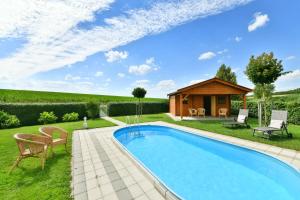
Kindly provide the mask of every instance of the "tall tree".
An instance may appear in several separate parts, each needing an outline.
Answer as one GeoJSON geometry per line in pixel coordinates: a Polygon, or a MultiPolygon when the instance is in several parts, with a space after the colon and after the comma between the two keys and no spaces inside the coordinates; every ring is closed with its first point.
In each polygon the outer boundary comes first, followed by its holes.
{"type": "Polygon", "coordinates": [[[136,113],[138,116],[142,115],[142,108],[141,99],[144,98],[147,92],[144,88],[138,87],[136,88],[134,88],[133,92],[132,90],[132,95],[136,98],[138,98],[138,103],[136,109],[136,113]]]}
{"type": "Polygon", "coordinates": [[[230,66],[226,66],[225,64],[222,64],[218,70],[216,74],[216,77],[221,79],[225,81],[231,82],[232,83],[237,84],[236,75],[233,71],[232,71],[230,66]]]}
{"type": "Polygon", "coordinates": [[[270,53],[262,53],[261,55],[256,57],[252,56],[250,57],[249,64],[247,65],[245,73],[255,86],[254,93],[256,98],[259,99],[259,106],[263,103],[264,113],[265,115],[264,118],[265,125],[267,122],[267,104],[271,101],[273,89],[275,88],[273,84],[280,76],[289,72],[283,72],[283,70],[282,61],[275,58],[273,53],[272,52],[270,53]]]}

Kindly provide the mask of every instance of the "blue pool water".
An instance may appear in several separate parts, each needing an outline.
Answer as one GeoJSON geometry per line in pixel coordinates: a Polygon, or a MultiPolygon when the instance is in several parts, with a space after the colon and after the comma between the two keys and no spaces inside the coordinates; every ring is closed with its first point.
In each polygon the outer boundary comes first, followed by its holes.
{"type": "Polygon", "coordinates": [[[212,200],[254,199],[258,200],[263,199],[281,200],[300,199],[300,175],[296,170],[282,162],[274,158],[258,152],[244,148],[187,133],[179,130],[161,126],[151,126],[145,125],[125,128],[117,130],[114,135],[117,140],[126,147],[129,152],[134,156],[168,187],[183,199],[192,200],[204,199],[205,200],[212,200]]]}

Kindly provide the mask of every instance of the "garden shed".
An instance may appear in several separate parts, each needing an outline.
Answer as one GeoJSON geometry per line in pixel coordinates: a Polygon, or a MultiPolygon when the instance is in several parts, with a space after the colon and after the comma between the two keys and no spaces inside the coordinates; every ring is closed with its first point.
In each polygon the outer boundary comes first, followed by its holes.
{"type": "Polygon", "coordinates": [[[246,109],[246,94],[252,91],[252,90],[246,87],[228,82],[215,77],[211,79],[178,89],[178,90],[172,93],[168,94],[169,98],[169,105],[170,113],[176,116],[181,116],[181,117],[189,115],[189,108],[197,109],[200,108],[204,108],[207,116],[211,116],[215,117],[219,116],[218,111],[221,108],[226,108],[228,111],[228,115],[230,115],[231,101],[232,95],[240,95],[243,100],[243,105],[246,109]]]}

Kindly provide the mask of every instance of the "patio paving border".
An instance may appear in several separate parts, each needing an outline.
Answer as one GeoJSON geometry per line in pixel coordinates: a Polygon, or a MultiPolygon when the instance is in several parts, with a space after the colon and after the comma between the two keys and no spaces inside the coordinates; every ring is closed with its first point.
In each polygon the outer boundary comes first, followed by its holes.
{"type": "MultiPolygon", "coordinates": [[[[122,199],[120,200],[135,199],[155,200],[164,199],[173,200],[178,198],[163,184],[144,166],[131,155],[113,136],[114,131],[125,126],[117,126],[113,127],[75,131],[73,137],[72,153],[73,157],[72,162],[72,194],[75,199],[122,199]]],[[[157,122],[140,123],[146,125],[159,125],[177,129],[201,136],[243,147],[255,150],[262,153],[272,156],[284,162],[300,171],[300,152],[294,150],[286,149],[266,144],[246,140],[224,135],[164,122],[159,121],[157,122]]]]}

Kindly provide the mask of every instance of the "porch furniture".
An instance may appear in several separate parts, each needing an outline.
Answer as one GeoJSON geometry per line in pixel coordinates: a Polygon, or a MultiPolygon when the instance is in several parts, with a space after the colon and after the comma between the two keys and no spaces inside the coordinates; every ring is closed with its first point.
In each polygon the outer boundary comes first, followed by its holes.
{"type": "Polygon", "coordinates": [[[231,128],[238,126],[244,126],[248,128],[250,126],[247,123],[248,116],[249,112],[248,109],[240,109],[239,112],[238,117],[233,120],[234,121],[228,121],[223,123],[223,126],[229,127],[233,127],[231,128]]]}
{"type": "Polygon", "coordinates": [[[220,108],[219,111],[219,117],[223,116],[223,117],[227,118],[228,113],[228,109],[226,108],[220,108]]]}
{"type": "Polygon", "coordinates": [[[197,116],[197,110],[192,108],[187,109],[189,110],[189,114],[191,117],[196,116],[197,116]]]}
{"type": "Polygon", "coordinates": [[[202,116],[205,117],[205,109],[203,108],[198,108],[197,110],[198,114],[197,112],[198,116],[202,116]]]}
{"type": "Polygon", "coordinates": [[[263,133],[263,137],[265,135],[267,135],[268,139],[277,131],[281,131],[281,135],[283,135],[285,131],[288,137],[292,137],[292,134],[288,132],[287,125],[287,115],[288,115],[287,111],[277,110],[272,110],[271,119],[270,123],[268,127],[258,127],[253,129],[253,136],[257,135],[254,133],[257,131],[259,131],[263,133]]]}
{"type": "Polygon", "coordinates": [[[47,156],[47,149],[50,143],[50,141],[48,137],[32,134],[23,134],[19,133],[14,135],[19,151],[19,154],[17,159],[11,168],[9,172],[10,173],[11,173],[13,169],[17,166],[21,160],[30,157],[35,157],[40,159],[42,168],[43,170],[47,156]]]}
{"type": "Polygon", "coordinates": [[[68,152],[67,149],[67,144],[68,132],[65,130],[58,127],[50,126],[42,126],[44,127],[40,127],[39,131],[42,135],[47,137],[51,139],[50,140],[51,153],[53,156],[53,148],[59,145],[64,145],[65,147],[66,152],[68,152]],[[58,138],[54,138],[53,135],[56,133],[60,134],[58,138]]]}

